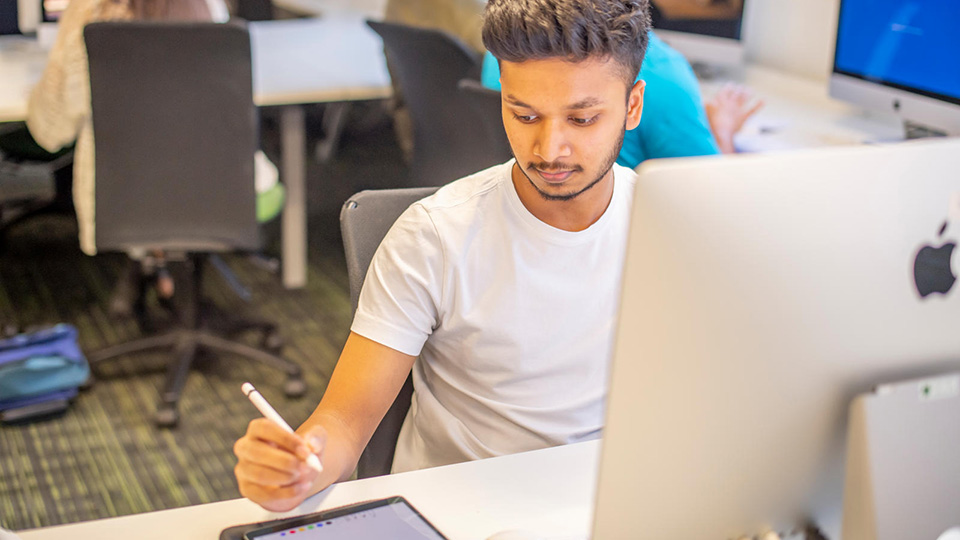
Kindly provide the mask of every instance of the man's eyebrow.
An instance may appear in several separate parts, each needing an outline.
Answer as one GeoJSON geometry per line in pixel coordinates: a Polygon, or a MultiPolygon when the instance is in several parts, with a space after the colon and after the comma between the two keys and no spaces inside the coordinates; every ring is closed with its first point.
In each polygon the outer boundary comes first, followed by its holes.
{"type": "Polygon", "coordinates": [[[519,107],[532,109],[533,107],[521,101],[517,98],[511,94],[507,94],[504,99],[511,104],[519,107]]]}
{"type": "MultiPolygon", "coordinates": [[[[598,106],[603,104],[603,100],[596,97],[589,97],[568,106],[565,109],[572,110],[580,110],[598,106]]],[[[524,108],[533,109],[535,108],[523,102],[511,94],[508,94],[504,96],[505,101],[515,106],[524,108]]]]}
{"type": "Polygon", "coordinates": [[[604,102],[600,98],[594,97],[588,97],[567,107],[568,109],[572,110],[585,109],[598,106],[604,102]]]}

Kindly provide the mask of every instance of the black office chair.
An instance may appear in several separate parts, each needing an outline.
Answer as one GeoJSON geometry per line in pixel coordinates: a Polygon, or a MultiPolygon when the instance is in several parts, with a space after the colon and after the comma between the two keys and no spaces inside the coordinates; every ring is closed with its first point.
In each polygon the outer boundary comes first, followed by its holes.
{"type": "Polygon", "coordinates": [[[274,13],[274,8],[272,0],[237,0],[236,5],[236,11],[235,16],[248,21],[259,21],[272,20],[275,18],[274,13]]]}
{"type": "Polygon", "coordinates": [[[466,96],[467,101],[484,128],[488,143],[482,150],[490,154],[486,159],[495,163],[503,163],[512,157],[512,150],[504,128],[502,116],[501,92],[485,87],[476,79],[462,79],[458,84],[459,91],[466,96]]]}
{"type": "Polygon", "coordinates": [[[260,240],[255,210],[254,155],[258,146],[257,112],[253,102],[250,42],[246,27],[237,24],[106,22],[87,25],[84,34],[89,60],[96,171],[96,245],[102,251],[160,250],[170,253],[184,253],[193,270],[184,328],[106,348],[87,356],[92,363],[155,348],[174,348],[156,418],[158,425],[170,426],[178,422],[177,403],[192,363],[199,349],[218,351],[261,362],[288,374],[284,391],[292,397],[305,393],[299,366],[277,355],[276,328],[270,322],[210,317],[212,303],[203,298],[203,269],[210,253],[257,249],[260,240]],[[230,340],[226,337],[248,330],[261,331],[261,349],[230,340]]]}
{"type": "Polygon", "coordinates": [[[73,149],[50,154],[37,147],[22,124],[0,125],[0,246],[5,238],[7,232],[18,224],[34,216],[72,208],[72,177],[73,149]]]}
{"type": "Polygon", "coordinates": [[[416,28],[398,24],[368,21],[368,25],[382,37],[392,69],[411,114],[414,134],[414,142],[411,184],[415,186],[438,186],[504,161],[491,159],[491,153],[485,149],[491,144],[466,96],[458,91],[457,85],[461,79],[479,74],[481,57],[458,40],[440,31],[416,28]]]}
{"type": "MultiPolygon", "coordinates": [[[[367,269],[379,244],[396,219],[414,202],[430,195],[436,191],[437,187],[361,191],[346,201],[341,209],[340,220],[347,265],[351,301],[355,312],[358,300],[367,269]]],[[[411,402],[413,391],[412,377],[408,375],[407,379],[391,407],[382,420],[360,457],[357,470],[358,479],[390,474],[398,436],[411,402]]]]}

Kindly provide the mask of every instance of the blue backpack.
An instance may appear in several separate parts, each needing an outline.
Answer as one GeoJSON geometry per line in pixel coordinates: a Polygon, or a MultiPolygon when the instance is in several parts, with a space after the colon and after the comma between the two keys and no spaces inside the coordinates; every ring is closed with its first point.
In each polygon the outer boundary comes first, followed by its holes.
{"type": "Polygon", "coordinates": [[[77,388],[86,382],[90,375],[89,365],[78,345],[76,328],[67,324],[59,324],[53,327],[0,340],[0,411],[22,407],[55,398],[62,399],[75,396],[77,388]]]}

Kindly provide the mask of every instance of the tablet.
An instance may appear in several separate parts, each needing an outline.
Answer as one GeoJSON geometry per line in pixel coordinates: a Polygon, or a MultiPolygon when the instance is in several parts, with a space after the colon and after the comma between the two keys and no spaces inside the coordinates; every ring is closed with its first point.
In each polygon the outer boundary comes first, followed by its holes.
{"type": "Polygon", "coordinates": [[[244,540],[310,540],[314,539],[333,540],[362,540],[388,538],[399,540],[448,540],[401,496],[394,496],[388,498],[360,503],[280,521],[264,527],[246,532],[243,536],[244,540]]]}

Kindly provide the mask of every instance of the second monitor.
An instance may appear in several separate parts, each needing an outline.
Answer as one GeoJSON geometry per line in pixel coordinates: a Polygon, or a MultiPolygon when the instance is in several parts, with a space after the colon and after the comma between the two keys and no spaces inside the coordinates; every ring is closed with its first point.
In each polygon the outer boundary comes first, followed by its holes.
{"type": "Polygon", "coordinates": [[[701,72],[703,67],[712,67],[735,66],[742,63],[744,51],[741,41],[741,31],[745,0],[651,0],[651,9],[653,27],[661,38],[680,52],[701,72]]]}

